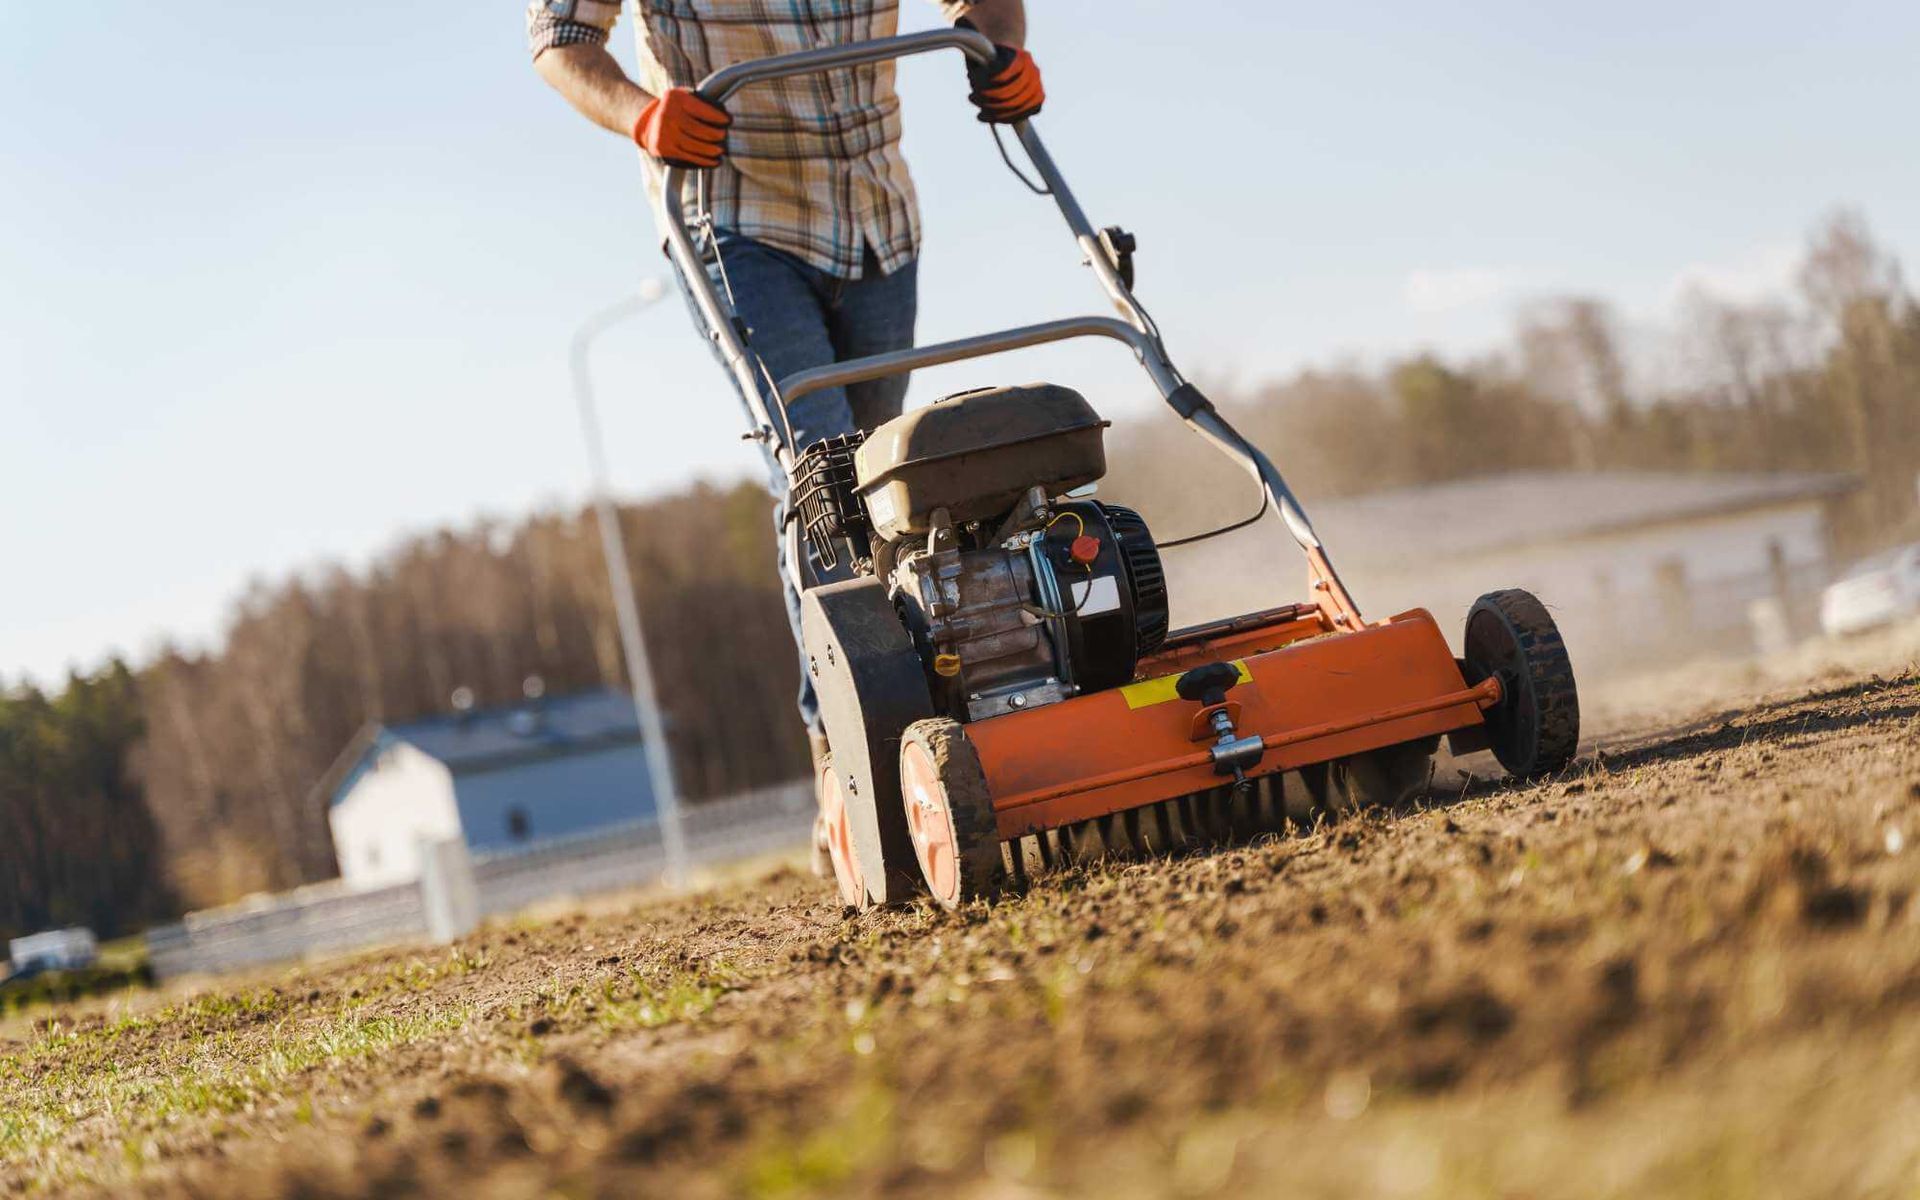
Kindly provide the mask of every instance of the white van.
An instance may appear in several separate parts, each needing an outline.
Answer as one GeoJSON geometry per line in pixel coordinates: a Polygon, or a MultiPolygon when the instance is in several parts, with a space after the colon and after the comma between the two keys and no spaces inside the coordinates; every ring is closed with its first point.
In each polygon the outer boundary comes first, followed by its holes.
{"type": "Polygon", "coordinates": [[[1819,618],[1824,632],[1834,637],[1860,633],[1920,615],[1920,543],[1883,552],[1856,564],[1823,591],[1819,618]]]}
{"type": "Polygon", "coordinates": [[[74,970],[90,966],[98,959],[98,947],[93,932],[84,926],[38,933],[10,940],[9,949],[13,975],[21,975],[53,970],[74,970]]]}

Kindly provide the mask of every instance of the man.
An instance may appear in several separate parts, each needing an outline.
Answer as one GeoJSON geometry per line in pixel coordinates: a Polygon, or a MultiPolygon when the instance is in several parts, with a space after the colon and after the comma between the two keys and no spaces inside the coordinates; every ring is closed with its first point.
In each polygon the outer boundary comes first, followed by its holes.
{"type": "MultiPolygon", "coordinates": [[[[629,79],[605,46],[621,7],[618,0],[532,0],[527,15],[536,71],[583,115],[637,144],[649,155],[648,186],[659,204],[660,163],[705,170],[713,235],[708,271],[730,294],[750,333],[750,346],[777,379],[808,368],[912,345],[920,227],[915,192],[899,148],[900,118],[891,62],[751,85],[718,108],[690,90],[710,72],[738,61],[893,35],[898,18],[895,0],[637,0],[640,82],[629,79]]],[[[1023,0],[937,0],[949,19],[985,34],[998,48],[992,64],[967,64],[972,99],[983,122],[1010,123],[1038,113],[1045,97],[1037,67],[1026,50],[1023,0]]],[[[900,412],[907,381],[898,377],[811,393],[787,411],[797,450],[830,436],[871,429],[900,412]]],[[[807,672],[801,669],[800,709],[817,762],[825,741],[807,672]]],[[[786,520],[786,481],[769,452],[777,528],[786,520]]],[[[799,642],[798,583],[782,573],[789,619],[799,642]]]]}

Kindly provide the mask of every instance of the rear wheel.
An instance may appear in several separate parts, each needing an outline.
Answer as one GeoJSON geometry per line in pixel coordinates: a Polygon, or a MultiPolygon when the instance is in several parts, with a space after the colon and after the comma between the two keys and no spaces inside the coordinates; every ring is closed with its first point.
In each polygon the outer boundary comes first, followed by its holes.
{"type": "Polygon", "coordinates": [[[1579,738],[1579,710],[1575,680],[1563,639],[1545,606],[1526,590],[1508,589],[1483,595],[1469,610],[1462,655],[1470,685],[1497,676],[1503,689],[1502,701],[1484,714],[1489,747],[1505,769],[1516,778],[1532,778],[1559,770],[1574,758],[1579,738]]]}
{"type": "Polygon", "coordinates": [[[960,723],[949,718],[929,718],[909,725],[901,741],[900,776],[908,829],[925,883],[936,901],[950,911],[969,900],[996,895],[1004,883],[1005,871],[990,794],[976,751],[960,723]]]}
{"type": "Polygon", "coordinates": [[[866,907],[867,892],[853,844],[853,836],[846,804],[844,786],[829,757],[822,758],[817,781],[817,797],[825,850],[841,900],[847,906],[866,907]]]}

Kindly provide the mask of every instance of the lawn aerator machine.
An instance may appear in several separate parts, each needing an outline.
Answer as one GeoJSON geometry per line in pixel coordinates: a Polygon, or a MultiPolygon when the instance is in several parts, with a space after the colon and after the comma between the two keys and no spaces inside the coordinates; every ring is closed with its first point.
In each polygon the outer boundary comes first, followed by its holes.
{"type": "MultiPolygon", "coordinates": [[[[1424,785],[1441,736],[1458,752],[1487,748],[1517,777],[1552,772],[1571,760],[1578,737],[1577,693],[1563,643],[1544,606],[1520,590],[1491,592],[1471,608],[1458,660],[1426,610],[1365,621],[1283,476],[1172,364],[1155,323],[1133,296],[1133,238],[1091,225],[1029,122],[1011,128],[1119,315],[1059,320],[822,366],[773,381],[750,348],[750,332],[710,281],[680,201],[690,173],[671,167],[663,177],[667,242],[704,322],[749,402],[755,438],[772,448],[793,489],[783,553],[802,590],[803,641],[831,747],[817,780],[837,885],[849,905],[893,904],[926,890],[949,909],[1064,857],[1163,850],[1281,827],[1309,812],[1399,801],[1424,785]],[[1081,336],[1124,342],[1177,416],[1251,476],[1306,558],[1309,599],[1193,628],[1169,630],[1168,582],[1153,535],[1134,510],[1090,498],[1105,470],[1104,421],[1078,392],[1049,384],[985,388],[950,396],[861,434],[795,448],[784,408],[812,391],[1081,336]]],[[[738,63],[713,72],[698,90],[715,103],[753,83],[952,48],[985,63],[993,45],[969,29],[911,34],[738,63]]]]}

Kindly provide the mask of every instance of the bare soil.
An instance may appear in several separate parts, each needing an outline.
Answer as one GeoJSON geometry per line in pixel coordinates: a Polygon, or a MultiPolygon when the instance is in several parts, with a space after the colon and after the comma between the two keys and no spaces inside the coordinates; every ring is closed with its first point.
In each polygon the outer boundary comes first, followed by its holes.
{"type": "Polygon", "coordinates": [[[947,916],[925,907],[854,916],[830,901],[830,889],[792,869],[695,896],[491,928],[448,948],[389,952],[186,992],[75,1006],[0,1028],[0,1187],[195,1196],[849,1195],[1920,1196],[1920,672],[1882,677],[1854,675],[1716,710],[1663,701],[1667,716],[1605,737],[1565,777],[1525,787],[1473,781],[1400,812],[1364,814],[1297,836],[1169,860],[1081,868],[1039,880],[1028,893],[947,916]]]}

